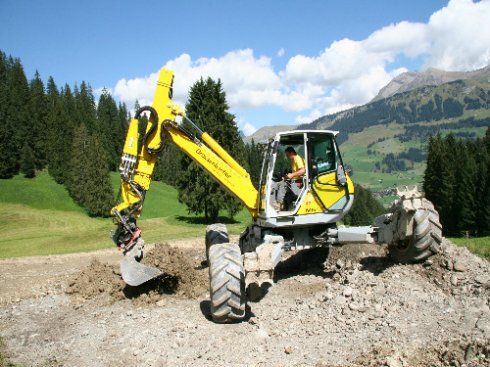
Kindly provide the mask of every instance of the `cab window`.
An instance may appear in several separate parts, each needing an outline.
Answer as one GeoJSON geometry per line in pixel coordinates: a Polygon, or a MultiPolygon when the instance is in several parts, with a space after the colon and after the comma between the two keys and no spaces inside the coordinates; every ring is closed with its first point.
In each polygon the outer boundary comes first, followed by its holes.
{"type": "Polygon", "coordinates": [[[311,134],[309,137],[311,170],[313,177],[332,171],[336,170],[337,164],[337,157],[333,135],[319,134],[311,134]]]}

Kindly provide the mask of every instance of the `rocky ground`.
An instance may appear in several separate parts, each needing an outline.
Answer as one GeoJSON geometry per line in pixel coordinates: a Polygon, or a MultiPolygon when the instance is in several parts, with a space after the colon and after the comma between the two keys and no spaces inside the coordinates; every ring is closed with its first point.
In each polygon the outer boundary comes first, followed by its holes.
{"type": "Polygon", "coordinates": [[[201,266],[204,244],[198,240],[156,246],[144,260],[166,272],[162,278],[138,288],[127,287],[120,279],[115,251],[104,251],[96,253],[0,261],[0,334],[4,343],[4,353],[13,363],[25,366],[345,366],[490,366],[490,264],[447,241],[443,245],[443,252],[424,264],[412,265],[397,265],[387,258],[383,247],[351,245],[327,250],[319,249],[292,255],[278,266],[275,285],[264,288],[264,297],[258,302],[249,302],[246,320],[238,324],[218,325],[210,321],[207,288],[207,269],[201,266]]]}

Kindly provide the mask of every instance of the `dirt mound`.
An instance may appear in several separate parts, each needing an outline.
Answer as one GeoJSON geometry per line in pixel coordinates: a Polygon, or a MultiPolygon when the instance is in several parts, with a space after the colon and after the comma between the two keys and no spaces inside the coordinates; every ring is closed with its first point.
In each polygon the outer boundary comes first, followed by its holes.
{"type": "Polygon", "coordinates": [[[98,259],[94,258],[88,267],[79,273],[68,285],[66,293],[76,296],[78,298],[85,300],[101,297],[106,301],[123,299],[122,289],[124,288],[124,283],[120,277],[118,268],[109,264],[101,263],[98,259]]]}
{"type": "Polygon", "coordinates": [[[153,251],[149,252],[145,260],[145,264],[156,267],[162,270],[165,274],[176,282],[174,288],[176,293],[188,298],[196,298],[203,294],[208,289],[208,269],[201,266],[201,262],[204,258],[204,252],[197,249],[181,249],[169,246],[167,243],[160,245],[156,245],[153,251]]]}
{"type": "Polygon", "coordinates": [[[407,366],[414,367],[437,366],[446,367],[458,366],[475,367],[490,366],[490,339],[478,338],[480,339],[473,339],[465,337],[449,340],[435,346],[417,349],[415,352],[408,353],[395,348],[388,348],[384,346],[378,347],[367,353],[363,353],[356,361],[357,365],[364,367],[393,366],[407,366]]]}
{"type": "Polygon", "coordinates": [[[89,266],[80,272],[68,285],[66,292],[81,301],[96,299],[102,304],[111,303],[124,299],[131,299],[138,303],[154,303],[167,295],[176,295],[188,298],[197,298],[207,290],[207,271],[200,268],[200,258],[197,251],[192,249],[182,249],[174,248],[166,244],[158,244],[145,257],[143,261],[146,265],[154,266],[163,271],[162,275],[138,287],[129,286],[122,280],[118,266],[101,263],[98,259],[93,259],[89,266]]]}

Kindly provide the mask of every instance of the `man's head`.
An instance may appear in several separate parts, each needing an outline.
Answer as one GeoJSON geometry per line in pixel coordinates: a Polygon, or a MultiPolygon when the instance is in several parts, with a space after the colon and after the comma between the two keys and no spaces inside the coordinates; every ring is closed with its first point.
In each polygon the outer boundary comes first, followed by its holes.
{"type": "Polygon", "coordinates": [[[297,154],[295,150],[292,146],[290,146],[285,149],[285,153],[288,159],[292,160],[297,154]]]}

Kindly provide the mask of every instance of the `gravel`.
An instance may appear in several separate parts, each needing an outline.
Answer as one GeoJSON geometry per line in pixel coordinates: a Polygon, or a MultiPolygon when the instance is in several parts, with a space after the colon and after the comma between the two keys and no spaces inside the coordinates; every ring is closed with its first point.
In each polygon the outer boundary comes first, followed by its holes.
{"type": "MultiPolygon", "coordinates": [[[[442,247],[443,252],[424,264],[400,265],[388,260],[385,247],[352,245],[331,248],[328,254],[323,249],[325,263],[311,262],[307,254],[296,254],[282,263],[276,275],[276,282],[259,302],[250,302],[245,321],[229,325],[214,324],[210,319],[208,294],[201,282],[201,269],[193,267],[196,285],[192,292],[183,291],[163,292],[154,297],[151,289],[126,298],[111,281],[93,289],[97,296],[83,296],[82,290],[73,285],[74,280],[60,277],[64,285],[54,284],[51,291],[36,297],[25,297],[0,307],[0,335],[5,343],[7,355],[12,362],[28,366],[249,366],[442,366],[490,366],[490,263],[445,240],[442,247]]],[[[197,264],[200,259],[195,250],[181,249],[173,266],[177,269],[185,254],[197,264]]],[[[117,279],[118,272],[99,263],[98,271],[117,279]]],[[[90,266],[74,277],[86,279],[91,277],[90,266]]],[[[312,258],[320,258],[318,249],[312,258]]]]}

